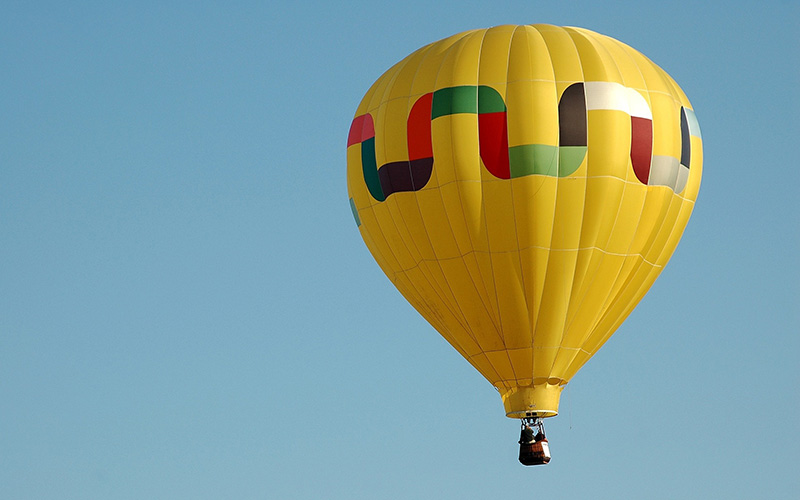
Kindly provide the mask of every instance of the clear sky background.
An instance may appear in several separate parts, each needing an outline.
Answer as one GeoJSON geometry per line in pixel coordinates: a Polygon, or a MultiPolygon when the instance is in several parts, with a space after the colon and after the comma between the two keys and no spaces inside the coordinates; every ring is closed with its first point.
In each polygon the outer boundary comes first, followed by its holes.
{"type": "Polygon", "coordinates": [[[799,235],[798,114],[800,9],[796,1],[736,2],[429,2],[16,2],[0,2],[0,499],[463,499],[500,498],[795,499],[800,490],[799,235]],[[402,298],[375,264],[359,235],[348,205],[345,180],[346,135],[356,107],[369,86],[393,63],[425,44],[468,29],[538,22],[585,27],[619,39],[646,54],[675,78],[693,102],[704,138],[704,177],[696,209],[673,259],[638,308],[565,390],[559,416],[546,422],[554,458],[548,467],[526,468],[517,463],[518,422],[505,417],[499,395],[402,298]]]}

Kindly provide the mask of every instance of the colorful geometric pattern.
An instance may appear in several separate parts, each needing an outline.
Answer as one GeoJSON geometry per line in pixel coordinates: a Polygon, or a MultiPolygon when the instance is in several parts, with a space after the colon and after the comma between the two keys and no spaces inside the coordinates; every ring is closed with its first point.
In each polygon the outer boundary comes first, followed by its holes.
{"type": "Polygon", "coordinates": [[[368,113],[354,117],[348,137],[348,146],[360,144],[364,180],[374,199],[382,202],[392,193],[422,190],[431,177],[434,161],[430,122],[441,117],[463,113],[478,114],[480,155],[486,169],[497,178],[509,179],[533,175],[565,177],[575,172],[584,159],[587,151],[587,113],[596,110],[622,111],[630,116],[631,124],[630,160],[636,177],[642,184],[667,186],[678,192],[682,190],[689,175],[680,168],[689,169],[691,150],[690,134],[699,137],[699,127],[691,109],[681,107],[682,152],[680,161],[669,156],[653,157],[653,117],[647,101],[638,91],[613,82],[575,82],[565,89],[558,103],[559,145],[529,144],[508,147],[507,110],[503,97],[490,86],[465,86],[449,87],[425,94],[414,102],[407,120],[407,137],[409,160],[390,162],[377,167],[373,116],[368,113]]]}
{"type": "Polygon", "coordinates": [[[692,154],[692,137],[702,140],[699,124],[692,109],[682,106],[680,114],[680,130],[681,148],[680,159],[670,156],[661,155],[653,157],[651,172],[648,184],[653,185],[660,185],[669,187],[676,192],[682,192],[688,180],[692,154]]]}

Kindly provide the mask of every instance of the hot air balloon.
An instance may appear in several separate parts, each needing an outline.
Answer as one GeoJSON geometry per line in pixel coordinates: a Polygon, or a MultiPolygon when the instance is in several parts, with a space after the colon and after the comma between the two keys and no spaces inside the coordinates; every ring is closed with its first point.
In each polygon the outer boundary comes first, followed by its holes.
{"type": "MultiPolygon", "coordinates": [[[[537,25],[495,27],[464,32],[420,48],[389,69],[372,85],[357,108],[347,139],[347,182],[350,206],[361,236],[381,269],[413,307],[476,369],[500,392],[507,417],[522,419],[523,437],[531,425],[543,432],[541,418],[556,416],[563,387],[612,335],[646,293],[675,250],[695,204],[702,173],[702,139],[693,108],[683,91],[666,72],[633,48],[609,37],[582,28],[537,25]]],[[[520,438],[520,447],[537,445],[537,450],[521,452],[521,462],[542,463],[540,441],[520,438]]]]}

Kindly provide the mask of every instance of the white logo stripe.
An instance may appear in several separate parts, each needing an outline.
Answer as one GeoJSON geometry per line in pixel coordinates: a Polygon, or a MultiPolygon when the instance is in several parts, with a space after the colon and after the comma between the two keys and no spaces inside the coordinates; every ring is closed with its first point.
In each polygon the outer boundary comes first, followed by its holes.
{"type": "Polygon", "coordinates": [[[637,91],[631,88],[627,88],[618,83],[612,82],[585,82],[586,104],[588,110],[616,110],[625,112],[631,116],[649,119],[652,120],[652,113],[648,104],[644,97],[637,91]]]}

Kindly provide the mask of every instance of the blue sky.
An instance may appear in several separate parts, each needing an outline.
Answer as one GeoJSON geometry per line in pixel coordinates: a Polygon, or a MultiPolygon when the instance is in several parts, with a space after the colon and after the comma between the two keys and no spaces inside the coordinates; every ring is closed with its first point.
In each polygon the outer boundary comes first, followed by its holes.
{"type": "Polygon", "coordinates": [[[0,9],[0,498],[17,499],[309,499],[491,498],[534,495],[555,498],[790,499],[797,495],[800,321],[797,161],[800,9],[796,2],[545,2],[304,2],[278,6],[252,2],[5,2],[0,9]],[[345,143],[350,122],[363,93],[384,70],[420,46],[467,29],[538,22],[585,27],[618,38],[644,53],[673,76],[691,99],[704,134],[704,180],[693,217],[670,264],[634,313],[566,388],[559,416],[547,422],[554,460],[545,468],[524,468],[516,462],[517,421],[505,418],[497,393],[400,297],[372,260],[352,220],[345,187],[345,143]]]}

